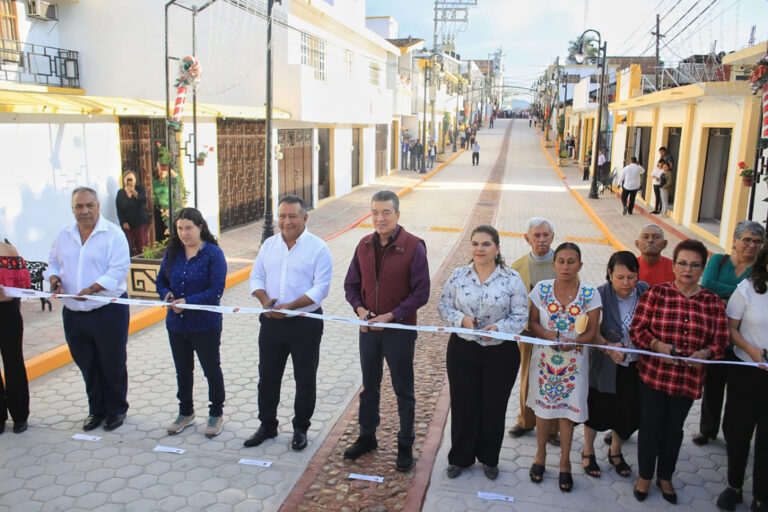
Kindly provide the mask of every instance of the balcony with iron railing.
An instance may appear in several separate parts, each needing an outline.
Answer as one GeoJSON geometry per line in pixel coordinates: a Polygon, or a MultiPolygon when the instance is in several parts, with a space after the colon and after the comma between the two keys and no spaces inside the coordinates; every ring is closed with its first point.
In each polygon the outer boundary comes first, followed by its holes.
{"type": "Polygon", "coordinates": [[[0,39],[0,81],[5,81],[23,84],[33,84],[58,87],[80,88],[79,73],[78,52],[59,48],[6,39],[0,39]]]}

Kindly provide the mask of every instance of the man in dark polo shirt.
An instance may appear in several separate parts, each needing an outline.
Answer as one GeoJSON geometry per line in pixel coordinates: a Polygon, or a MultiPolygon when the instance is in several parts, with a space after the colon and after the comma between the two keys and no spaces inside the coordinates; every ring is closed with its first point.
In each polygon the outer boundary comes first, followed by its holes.
{"type": "MultiPolygon", "coordinates": [[[[360,319],[372,322],[416,325],[418,309],[428,302],[430,287],[430,279],[424,241],[409,233],[399,225],[399,198],[392,191],[381,191],[374,194],[371,204],[372,220],[376,232],[364,237],[357,247],[344,282],[346,297],[360,319]]],[[[383,361],[387,361],[397,401],[400,424],[396,465],[397,471],[407,471],[413,467],[414,420],[415,406],[413,365],[416,331],[361,326],[359,340],[363,387],[360,397],[359,414],[360,436],[344,453],[345,458],[355,460],[364,454],[377,448],[376,430],[380,422],[379,408],[383,361]]]]}

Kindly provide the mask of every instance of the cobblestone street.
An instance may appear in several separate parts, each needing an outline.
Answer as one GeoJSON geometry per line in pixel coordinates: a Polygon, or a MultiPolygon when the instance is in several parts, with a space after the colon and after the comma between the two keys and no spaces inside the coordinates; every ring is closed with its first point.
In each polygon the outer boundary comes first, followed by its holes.
{"type": "MultiPolygon", "coordinates": [[[[212,440],[202,434],[207,411],[207,385],[198,364],[195,375],[197,424],[177,436],[167,436],[165,428],[177,415],[175,372],[164,323],[158,323],[128,337],[129,409],[126,424],[113,432],[93,431],[99,441],[75,440],[88,410],[81,374],[72,363],[32,381],[30,431],[18,436],[8,432],[0,436],[0,511],[174,511],[178,510],[237,511],[317,510],[534,511],[564,510],[595,511],[671,509],[655,487],[642,505],[631,494],[637,473],[636,436],[625,444],[624,453],[634,472],[630,478],[619,477],[609,466],[601,434],[595,448],[603,474],[598,480],[586,476],[580,466],[583,429],[577,426],[571,455],[575,484],[572,494],[561,493],[557,486],[556,450],[550,449],[544,483],[535,486],[527,476],[535,451],[534,433],[515,439],[505,436],[497,481],[486,480],[479,464],[452,481],[445,474],[450,443],[450,415],[444,365],[446,335],[420,333],[416,344],[416,469],[404,474],[394,472],[397,424],[396,403],[387,372],[383,379],[379,449],[353,463],[342,460],[342,451],[357,436],[357,397],[361,380],[356,326],[325,322],[318,376],[318,396],[307,448],[299,453],[290,449],[294,388],[292,366],[288,364],[281,391],[279,436],[253,449],[241,445],[259,426],[257,404],[259,321],[255,315],[225,315],[221,354],[227,397],[224,409],[224,431],[212,440]],[[515,497],[511,504],[477,498],[478,490],[515,497]],[[348,479],[349,472],[385,477],[383,484],[348,479]],[[184,449],[184,454],[155,452],[156,444],[184,449]],[[270,461],[269,468],[239,463],[242,459],[270,461]]],[[[614,248],[556,173],[540,144],[538,132],[525,121],[496,120],[495,128],[478,132],[483,151],[480,166],[470,166],[471,154],[463,152],[418,187],[423,175],[399,171],[309,212],[308,229],[328,241],[335,262],[330,296],[322,303],[325,314],[349,317],[353,313],[344,298],[343,281],[356,244],[371,228],[366,219],[354,229],[344,230],[367,213],[370,197],[377,190],[409,191],[402,196],[400,224],[426,241],[432,282],[431,301],[419,314],[420,324],[438,325],[436,305],[451,270],[469,260],[467,241],[472,227],[490,222],[502,233],[501,252],[509,263],[529,250],[521,235],[528,217],[547,217],[555,224],[555,245],[565,240],[578,242],[583,254],[582,280],[597,286],[605,280],[605,265],[614,248]]],[[[689,441],[698,427],[700,407],[697,400],[686,422],[686,432],[674,481],[681,510],[716,511],[715,500],[727,481],[723,437],[701,448],[689,441]]],[[[62,344],[60,305],[54,300],[54,312],[40,312],[39,302],[24,303],[26,359],[62,344]]],[[[590,204],[615,237],[632,249],[635,235],[651,216],[622,217],[620,201],[608,193],[590,204]]],[[[261,222],[222,234],[220,240],[232,271],[247,266],[256,255],[261,222]]],[[[245,281],[225,290],[222,305],[256,306],[245,281]]],[[[666,255],[687,231],[664,218],[669,244],[666,255]]],[[[567,183],[585,194],[578,167],[563,168],[567,183]]],[[[516,384],[507,412],[507,428],[515,424],[519,392],[516,384]]],[[[744,488],[744,502],[751,501],[751,463],[744,488]]]]}

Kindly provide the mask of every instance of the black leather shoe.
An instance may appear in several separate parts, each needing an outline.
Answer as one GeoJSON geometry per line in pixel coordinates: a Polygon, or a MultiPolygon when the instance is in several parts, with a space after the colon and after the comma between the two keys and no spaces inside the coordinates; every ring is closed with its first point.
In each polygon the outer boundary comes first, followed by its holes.
{"type": "Polygon", "coordinates": [[[657,479],[656,483],[660,490],[661,490],[663,498],[667,501],[672,504],[676,504],[677,502],[677,495],[674,491],[671,493],[665,493],[661,485],[661,480],[657,479]]]}
{"type": "Polygon", "coordinates": [[[243,445],[246,447],[253,447],[258,446],[268,439],[275,438],[278,434],[276,429],[269,430],[262,425],[253,435],[244,441],[243,445]]]}
{"type": "Polygon", "coordinates": [[[23,433],[24,432],[28,429],[28,425],[27,421],[24,421],[20,422],[14,422],[13,428],[13,432],[17,434],[23,433]]]}
{"type": "Polygon", "coordinates": [[[644,501],[647,497],[648,496],[648,492],[643,492],[639,490],[635,487],[633,491],[634,496],[637,501],[640,502],[644,501]]]}
{"type": "Polygon", "coordinates": [[[294,451],[301,451],[306,447],[308,443],[307,441],[306,430],[302,429],[295,429],[294,432],[292,441],[291,446],[294,451]]]}
{"type": "Polygon", "coordinates": [[[716,504],[721,509],[729,511],[733,511],[736,509],[736,505],[743,502],[743,496],[742,489],[734,489],[730,487],[727,487],[718,497],[716,504]]]}
{"type": "Polygon", "coordinates": [[[83,431],[89,431],[93,430],[99,426],[104,419],[104,416],[100,415],[89,415],[86,419],[83,424],[83,431]]]}
{"type": "Polygon", "coordinates": [[[611,431],[604,435],[604,442],[605,444],[610,446],[612,443],[613,436],[611,431]]]}
{"type": "Polygon", "coordinates": [[[119,414],[117,415],[107,415],[104,426],[104,431],[112,431],[116,429],[124,424],[126,418],[126,414],[119,414]]]}
{"type": "Polygon", "coordinates": [[[378,444],[374,435],[365,436],[361,435],[354,443],[345,450],[344,455],[345,459],[355,460],[361,456],[377,448],[378,444]]]}
{"type": "Polygon", "coordinates": [[[755,499],[753,497],[753,499],[750,506],[750,511],[753,512],[768,512],[768,502],[764,501],[763,502],[759,502],[755,499]]]}
{"type": "Polygon", "coordinates": [[[398,445],[398,451],[395,470],[402,472],[412,469],[414,464],[412,450],[411,446],[398,445]]]}
{"type": "Polygon", "coordinates": [[[707,444],[711,438],[713,440],[716,438],[713,436],[709,436],[703,433],[699,432],[692,439],[693,443],[699,446],[703,446],[707,444]]]}
{"type": "Polygon", "coordinates": [[[510,436],[514,438],[518,438],[522,436],[533,429],[526,429],[524,428],[520,425],[517,424],[511,428],[508,432],[510,436]]]}

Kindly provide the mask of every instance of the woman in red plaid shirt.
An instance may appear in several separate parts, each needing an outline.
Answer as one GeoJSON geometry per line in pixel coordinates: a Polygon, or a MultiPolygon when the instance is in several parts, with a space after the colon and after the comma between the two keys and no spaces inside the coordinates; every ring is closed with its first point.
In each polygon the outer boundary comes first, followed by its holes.
{"type": "MultiPolygon", "coordinates": [[[[688,239],[677,245],[673,254],[675,281],[652,287],[639,301],[630,329],[631,340],[637,348],[668,355],[702,359],[722,359],[729,339],[728,324],[723,303],[717,295],[701,287],[699,283],[708,255],[707,249],[701,242],[688,239]]],[[[640,376],[639,393],[641,420],[638,436],[638,454],[639,476],[633,493],[638,501],[646,499],[656,469],[657,483],[665,500],[676,504],[677,497],[671,482],[683,437],[683,425],[694,400],[701,397],[706,370],[704,365],[665,358],[641,355],[637,368],[640,376]]]]}

